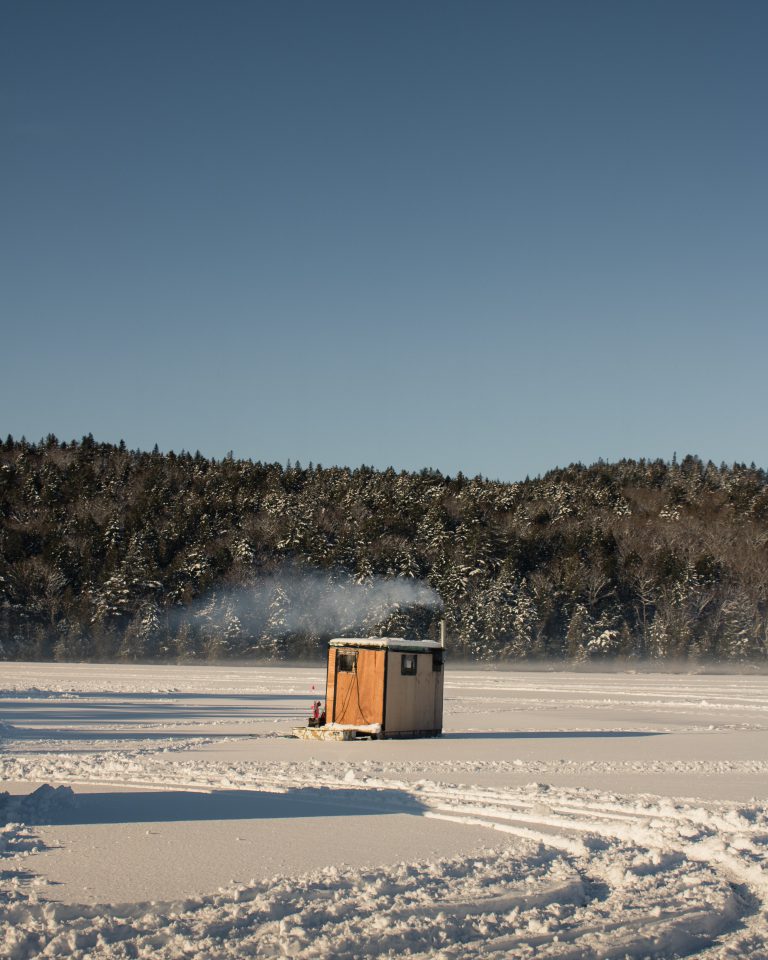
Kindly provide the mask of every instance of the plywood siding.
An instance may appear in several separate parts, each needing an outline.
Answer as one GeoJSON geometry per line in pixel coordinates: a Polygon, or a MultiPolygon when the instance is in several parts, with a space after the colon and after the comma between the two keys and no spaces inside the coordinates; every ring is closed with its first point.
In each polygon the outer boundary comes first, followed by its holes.
{"type": "MultiPolygon", "coordinates": [[[[370,724],[383,722],[384,702],[384,671],[386,651],[357,649],[357,669],[356,673],[337,672],[335,656],[332,667],[329,661],[329,685],[335,676],[335,688],[333,694],[333,712],[329,710],[327,716],[335,722],[345,724],[370,724]]],[[[335,654],[356,651],[331,648],[331,653],[335,654]]]]}
{"type": "Polygon", "coordinates": [[[326,721],[331,722],[334,717],[334,708],[336,650],[335,648],[329,646],[328,655],[326,685],[326,721]]]}
{"type": "Polygon", "coordinates": [[[443,722],[444,675],[445,666],[438,672],[433,673],[435,680],[435,684],[434,695],[435,699],[434,706],[434,729],[438,730],[442,730],[443,722]]]}
{"type": "Polygon", "coordinates": [[[442,697],[443,673],[433,671],[432,654],[417,654],[417,674],[402,676],[401,671],[402,652],[389,651],[387,687],[385,733],[440,730],[442,725],[442,697]]]}

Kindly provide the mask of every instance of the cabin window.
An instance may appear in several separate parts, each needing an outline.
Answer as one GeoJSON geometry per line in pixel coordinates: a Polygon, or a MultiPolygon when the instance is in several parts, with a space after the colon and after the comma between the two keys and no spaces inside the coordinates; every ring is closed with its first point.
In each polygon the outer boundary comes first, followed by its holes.
{"type": "Polygon", "coordinates": [[[443,670],[444,656],[444,652],[441,650],[434,650],[432,657],[432,666],[433,672],[440,672],[443,670]]]}
{"type": "Polygon", "coordinates": [[[337,654],[337,671],[340,672],[356,673],[357,652],[349,652],[347,653],[341,653],[337,654]]]}
{"type": "Polygon", "coordinates": [[[415,654],[403,654],[401,660],[401,675],[415,675],[417,671],[417,658],[415,654]]]}

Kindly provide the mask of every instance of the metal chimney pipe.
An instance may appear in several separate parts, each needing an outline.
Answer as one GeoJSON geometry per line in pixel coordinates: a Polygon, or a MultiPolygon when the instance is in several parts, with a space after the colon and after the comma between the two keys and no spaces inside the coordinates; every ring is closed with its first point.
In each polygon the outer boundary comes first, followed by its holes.
{"type": "Polygon", "coordinates": [[[444,619],[439,621],[439,628],[440,644],[442,648],[445,648],[445,631],[446,623],[444,619]]]}

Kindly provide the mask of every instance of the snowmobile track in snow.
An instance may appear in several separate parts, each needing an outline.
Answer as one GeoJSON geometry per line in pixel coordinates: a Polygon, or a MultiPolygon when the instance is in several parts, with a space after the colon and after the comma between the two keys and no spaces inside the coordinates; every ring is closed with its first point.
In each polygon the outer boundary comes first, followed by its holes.
{"type": "Polygon", "coordinates": [[[270,884],[254,883],[184,903],[138,904],[122,907],[107,921],[97,908],[35,903],[18,889],[7,909],[15,941],[9,957],[20,960],[37,956],[124,957],[150,952],[159,957],[274,956],[361,958],[386,956],[607,958],[672,957],[767,957],[768,879],[765,860],[768,819],[764,810],[731,804],[688,805],[661,798],[634,798],[540,785],[506,789],[356,777],[351,768],[343,775],[288,776],[276,765],[223,767],[186,760],[164,764],[162,783],[151,776],[152,758],[116,756],[92,765],[77,757],[77,780],[147,789],[301,791],[307,802],[323,803],[332,792],[353,791],[369,812],[408,812],[455,823],[478,825],[518,838],[515,845],[470,858],[358,871],[332,870],[270,884]],[[118,777],[104,779],[105,767],[118,777]]]}
{"type": "Polygon", "coordinates": [[[16,960],[37,958],[199,960],[292,956],[307,960],[364,960],[382,957],[593,960],[700,958],[704,960],[768,960],[768,813],[759,801],[682,800],[631,792],[651,773],[655,791],[701,789],[709,779],[727,782],[720,796],[733,797],[730,780],[741,782],[741,796],[764,795],[768,765],[760,742],[768,719],[768,681],[758,678],[543,676],[472,672],[447,674],[447,715],[457,727],[468,713],[472,727],[427,745],[381,746],[346,754],[283,749],[274,734],[296,714],[297,692],[323,680],[309,671],[231,668],[135,668],[10,665],[0,778],[32,785],[40,782],[138,790],[222,794],[261,791],[321,819],[334,808],[386,815],[409,840],[419,832],[419,817],[437,821],[456,837],[464,825],[487,830],[488,846],[460,856],[431,856],[414,863],[375,862],[376,867],[335,867],[226,884],[205,896],[114,904],[56,903],[56,886],[46,888],[44,838],[55,841],[54,824],[91,823],[30,804],[14,806],[14,820],[0,830],[0,955],[16,960]],[[247,710],[254,743],[200,735],[227,726],[240,731],[247,710]],[[684,731],[674,750],[646,732],[684,731]],[[566,778],[570,786],[532,782],[554,777],[566,778]],[[555,737],[571,738],[558,749],[555,737]]]}

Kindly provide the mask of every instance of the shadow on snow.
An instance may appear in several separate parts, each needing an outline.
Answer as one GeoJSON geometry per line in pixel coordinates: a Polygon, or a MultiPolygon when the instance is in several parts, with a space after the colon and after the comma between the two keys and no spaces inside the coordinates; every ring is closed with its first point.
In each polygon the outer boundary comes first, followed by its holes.
{"type": "Polygon", "coordinates": [[[459,732],[443,733],[442,739],[464,740],[483,739],[508,739],[512,740],[531,739],[555,739],[632,738],[664,736],[663,732],[643,731],[613,731],[595,730],[593,731],[498,731],[476,732],[459,732]]]}
{"type": "Polygon", "coordinates": [[[202,721],[236,719],[256,719],[308,715],[311,708],[311,698],[303,697],[307,709],[302,710],[296,705],[283,705],[279,703],[259,705],[243,703],[221,704],[206,706],[184,706],[170,703],[163,708],[150,706],[143,709],[137,706],[117,703],[107,705],[73,704],[66,702],[58,707],[31,703],[2,706],[0,713],[4,721],[13,724],[28,722],[95,723],[146,723],[156,721],[175,723],[186,720],[202,721]]]}
{"type": "Polygon", "coordinates": [[[196,821],[245,820],[326,817],[370,816],[400,814],[419,815],[427,808],[410,794],[396,790],[360,790],[316,788],[295,788],[282,793],[233,790],[219,790],[208,793],[180,791],[150,791],[77,794],[74,806],[53,810],[34,822],[43,825],[78,825],[196,821]]]}

